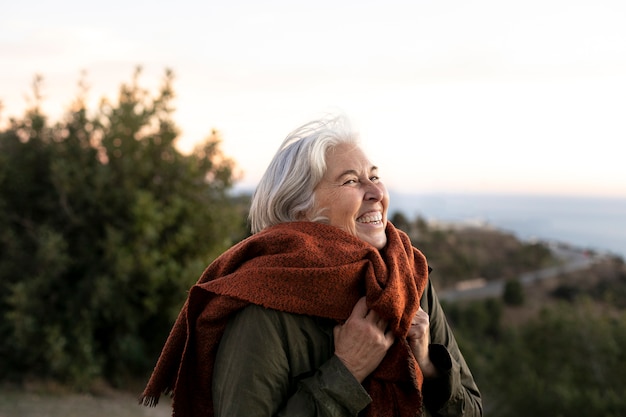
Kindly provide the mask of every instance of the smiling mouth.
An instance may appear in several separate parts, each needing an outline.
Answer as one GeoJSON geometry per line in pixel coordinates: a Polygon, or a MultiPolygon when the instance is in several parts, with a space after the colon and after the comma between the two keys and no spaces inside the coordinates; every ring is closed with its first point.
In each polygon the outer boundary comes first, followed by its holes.
{"type": "Polygon", "coordinates": [[[365,224],[381,224],[382,222],[382,214],[380,213],[370,213],[372,214],[367,214],[356,219],[357,224],[358,223],[365,224]]]}

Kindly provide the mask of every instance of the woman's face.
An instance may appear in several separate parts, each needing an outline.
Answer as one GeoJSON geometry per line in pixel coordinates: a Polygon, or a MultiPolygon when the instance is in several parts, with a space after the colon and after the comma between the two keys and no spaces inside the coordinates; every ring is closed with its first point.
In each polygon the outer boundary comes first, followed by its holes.
{"type": "Polygon", "coordinates": [[[387,241],[385,230],[387,223],[387,213],[389,198],[387,191],[378,176],[378,168],[372,165],[358,145],[348,144],[342,144],[328,151],[326,157],[327,169],[324,176],[314,191],[315,197],[315,211],[328,219],[329,224],[343,229],[379,249],[383,248],[387,241]]]}

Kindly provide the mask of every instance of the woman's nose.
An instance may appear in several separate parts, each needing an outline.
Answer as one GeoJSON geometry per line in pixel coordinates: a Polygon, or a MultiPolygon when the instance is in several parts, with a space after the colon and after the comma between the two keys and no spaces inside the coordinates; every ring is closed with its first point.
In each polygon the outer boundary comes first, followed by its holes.
{"type": "Polygon", "coordinates": [[[365,195],[365,199],[368,200],[380,201],[383,198],[384,194],[382,184],[378,184],[370,181],[367,185],[367,187],[365,195]]]}

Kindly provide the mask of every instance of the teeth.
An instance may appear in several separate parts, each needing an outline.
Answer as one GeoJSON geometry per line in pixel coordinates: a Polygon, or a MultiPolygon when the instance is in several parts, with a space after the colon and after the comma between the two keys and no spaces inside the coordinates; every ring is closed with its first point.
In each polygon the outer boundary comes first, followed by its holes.
{"type": "Polygon", "coordinates": [[[363,216],[357,219],[357,222],[362,223],[371,223],[380,222],[382,219],[382,215],[379,213],[363,216]]]}

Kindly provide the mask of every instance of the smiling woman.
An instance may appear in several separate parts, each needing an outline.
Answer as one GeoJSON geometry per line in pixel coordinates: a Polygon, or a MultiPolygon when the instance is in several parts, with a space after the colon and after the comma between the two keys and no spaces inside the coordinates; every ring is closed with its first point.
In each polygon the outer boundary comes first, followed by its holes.
{"type": "Polygon", "coordinates": [[[385,229],[387,224],[387,213],[389,202],[389,196],[385,187],[378,177],[378,169],[371,164],[361,149],[356,144],[341,144],[328,151],[326,157],[328,167],[324,176],[314,191],[315,201],[315,207],[312,212],[318,215],[306,217],[324,219],[329,224],[340,228],[354,235],[378,249],[382,249],[386,243],[385,229]]]}
{"type": "Polygon", "coordinates": [[[161,392],[172,390],[175,416],[288,416],[292,415],[327,416],[482,416],[481,396],[451,331],[429,279],[429,270],[425,256],[411,245],[410,238],[387,220],[389,196],[374,166],[363,152],[345,117],[332,117],[307,124],[289,134],[272,160],[253,197],[250,214],[253,235],[228,250],[210,265],[193,288],[170,334],[154,372],[141,398],[145,405],[155,405],[161,392]]]}
{"type": "Polygon", "coordinates": [[[384,231],[387,223],[388,193],[378,176],[378,168],[371,163],[359,146],[357,133],[353,131],[346,118],[336,117],[327,120],[310,122],[288,135],[260,182],[251,204],[250,219],[253,232],[258,232],[269,226],[286,221],[304,220],[326,223],[341,228],[380,249],[385,245],[386,240],[384,231]]]}

